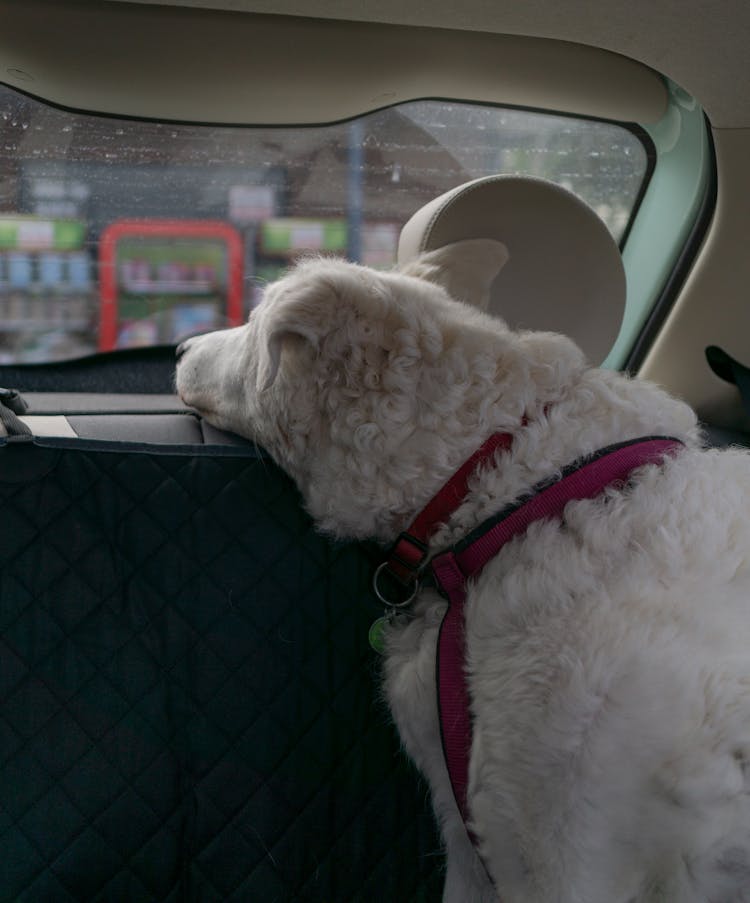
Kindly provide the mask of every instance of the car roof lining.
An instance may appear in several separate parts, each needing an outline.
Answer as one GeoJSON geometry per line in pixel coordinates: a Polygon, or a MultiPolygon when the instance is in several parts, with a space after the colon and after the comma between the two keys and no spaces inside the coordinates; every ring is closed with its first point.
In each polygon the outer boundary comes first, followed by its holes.
{"type": "Polygon", "coordinates": [[[45,100],[71,109],[164,120],[263,125],[298,125],[338,121],[407,100],[434,97],[547,109],[620,121],[647,123],[659,121],[667,106],[667,92],[662,78],[649,68],[617,54],[593,48],[540,38],[418,27],[119,3],[106,0],[25,0],[0,0],[4,26],[0,34],[0,81],[45,100]],[[97,28],[89,27],[95,14],[97,28]]]}
{"type": "Polygon", "coordinates": [[[747,48],[750,43],[750,5],[742,0],[729,0],[720,4],[707,4],[702,0],[631,0],[627,3],[592,3],[588,0],[569,0],[562,4],[551,4],[546,0],[492,0],[464,0],[459,5],[451,0],[418,0],[408,3],[396,0],[317,0],[313,6],[306,0],[116,0],[122,5],[161,3],[167,6],[311,16],[414,27],[427,23],[436,28],[458,31],[470,28],[488,34],[520,35],[556,39],[601,48],[640,62],[668,76],[697,99],[716,128],[740,128],[750,126],[750,100],[745,79],[737,76],[747,70],[747,48]]]}

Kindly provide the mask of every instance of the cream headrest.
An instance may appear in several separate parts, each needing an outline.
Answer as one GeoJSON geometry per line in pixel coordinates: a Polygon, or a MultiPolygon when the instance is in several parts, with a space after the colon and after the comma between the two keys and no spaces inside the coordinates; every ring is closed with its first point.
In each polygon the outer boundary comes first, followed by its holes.
{"type": "Polygon", "coordinates": [[[599,364],[607,356],[618,334],[625,308],[626,292],[625,273],[619,249],[604,223],[592,209],[570,192],[545,180],[527,177],[493,176],[474,180],[445,193],[417,211],[402,229],[398,252],[398,265],[404,267],[424,252],[469,239],[488,239],[505,244],[510,256],[490,288],[489,311],[502,317],[511,328],[561,332],[574,340],[592,363],[599,364]]]}

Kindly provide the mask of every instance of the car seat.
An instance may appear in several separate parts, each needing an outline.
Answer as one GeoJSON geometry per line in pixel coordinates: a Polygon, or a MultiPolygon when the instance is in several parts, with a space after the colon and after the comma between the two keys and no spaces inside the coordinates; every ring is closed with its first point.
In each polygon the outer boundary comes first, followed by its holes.
{"type": "MultiPolygon", "coordinates": [[[[291,481],[254,445],[210,427],[169,392],[101,392],[102,372],[137,359],[124,354],[86,364],[0,369],[0,383],[10,375],[28,404],[27,413],[14,395],[0,451],[0,903],[15,901],[311,901],[424,901],[438,899],[442,882],[440,848],[425,788],[401,752],[378,688],[379,661],[367,645],[368,628],[379,612],[369,584],[381,550],[367,544],[336,544],[316,534],[291,481]],[[49,392],[51,381],[65,377],[67,391],[49,392]]],[[[490,308],[514,325],[565,329],[600,359],[615,337],[624,301],[624,280],[617,250],[600,220],[571,194],[539,180],[498,177],[469,183],[430,203],[406,223],[401,238],[399,261],[461,238],[485,237],[505,242],[511,259],[493,287],[490,308]]]]}

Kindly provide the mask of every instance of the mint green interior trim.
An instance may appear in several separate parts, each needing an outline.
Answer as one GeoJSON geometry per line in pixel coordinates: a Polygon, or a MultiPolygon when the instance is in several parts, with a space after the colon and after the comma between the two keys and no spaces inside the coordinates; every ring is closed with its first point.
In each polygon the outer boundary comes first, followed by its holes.
{"type": "Polygon", "coordinates": [[[655,144],[657,158],[653,175],[627,240],[623,255],[627,279],[627,298],[624,319],[618,338],[603,366],[613,369],[622,368],[633,345],[676,262],[697,216],[709,182],[711,159],[708,137],[703,111],[694,99],[675,84],[669,82],[669,104],[665,115],[656,125],[644,127],[655,144]]]}

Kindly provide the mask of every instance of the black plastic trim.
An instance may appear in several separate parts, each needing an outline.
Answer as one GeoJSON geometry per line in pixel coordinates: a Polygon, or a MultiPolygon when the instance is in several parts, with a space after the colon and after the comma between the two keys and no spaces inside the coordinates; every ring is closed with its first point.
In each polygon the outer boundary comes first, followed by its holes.
{"type": "Polygon", "coordinates": [[[124,349],[97,353],[86,357],[31,364],[12,364],[0,365],[0,384],[14,387],[23,392],[68,392],[130,394],[174,394],[175,347],[170,344],[143,348],[124,349]]]}

